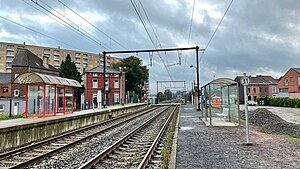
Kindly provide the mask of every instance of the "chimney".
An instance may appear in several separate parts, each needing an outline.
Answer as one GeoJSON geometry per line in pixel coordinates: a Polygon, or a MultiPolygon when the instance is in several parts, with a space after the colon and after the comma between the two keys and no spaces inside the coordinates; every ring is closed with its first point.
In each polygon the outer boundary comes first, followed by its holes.
{"type": "Polygon", "coordinates": [[[48,56],[44,56],[43,59],[43,66],[47,68],[49,68],[49,57],[48,56]]]}
{"type": "Polygon", "coordinates": [[[24,45],[27,45],[25,44],[27,43],[23,42],[24,45]]]}

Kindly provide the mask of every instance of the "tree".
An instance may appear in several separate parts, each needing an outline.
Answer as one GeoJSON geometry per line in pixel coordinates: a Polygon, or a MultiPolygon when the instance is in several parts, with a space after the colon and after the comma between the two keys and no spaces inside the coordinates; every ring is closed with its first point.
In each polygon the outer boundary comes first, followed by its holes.
{"type": "Polygon", "coordinates": [[[147,67],[142,65],[142,61],[138,58],[134,56],[130,56],[130,57],[124,59],[120,62],[116,63],[112,65],[113,68],[118,70],[120,66],[121,67],[124,68],[126,82],[125,80],[125,88],[126,92],[129,91],[133,92],[134,91],[138,96],[140,100],[143,95],[143,91],[142,89],[146,81],[147,83],[148,81],[149,75],[147,67]]]}
{"type": "MultiPolygon", "coordinates": [[[[71,61],[70,55],[68,54],[65,61],[62,61],[61,65],[59,69],[59,76],[64,78],[73,79],[79,82],[80,83],[82,82],[82,78],[80,74],[76,68],[76,67],[75,63],[71,61]]],[[[84,87],[80,87],[82,88],[75,88],[74,91],[74,97],[76,100],[76,105],[80,105],[80,99],[81,95],[84,91],[84,87]]],[[[77,106],[77,108],[80,108],[80,106],[77,106]]]]}

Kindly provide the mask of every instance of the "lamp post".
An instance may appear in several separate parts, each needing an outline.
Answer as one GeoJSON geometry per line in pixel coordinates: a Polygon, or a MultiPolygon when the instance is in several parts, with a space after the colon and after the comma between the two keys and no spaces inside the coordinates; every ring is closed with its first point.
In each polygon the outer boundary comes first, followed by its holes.
{"type": "MultiPolygon", "coordinates": [[[[198,98],[197,107],[197,111],[201,111],[200,104],[200,94],[199,79],[199,69],[197,65],[197,67],[192,65],[191,64],[190,68],[195,68],[197,72],[197,100],[198,98]]],[[[197,64],[198,66],[198,62],[197,60],[197,64]]]]}
{"type": "Polygon", "coordinates": [[[127,67],[119,67],[120,73],[121,71],[120,76],[120,96],[121,104],[124,105],[123,90],[122,91],[123,87],[123,70],[127,67]]]}

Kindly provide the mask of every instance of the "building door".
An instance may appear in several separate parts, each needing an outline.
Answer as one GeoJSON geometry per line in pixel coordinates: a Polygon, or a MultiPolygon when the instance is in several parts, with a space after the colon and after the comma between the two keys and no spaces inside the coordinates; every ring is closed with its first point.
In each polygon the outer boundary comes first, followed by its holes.
{"type": "Polygon", "coordinates": [[[20,114],[19,113],[19,102],[15,102],[14,105],[14,115],[20,114]]]}

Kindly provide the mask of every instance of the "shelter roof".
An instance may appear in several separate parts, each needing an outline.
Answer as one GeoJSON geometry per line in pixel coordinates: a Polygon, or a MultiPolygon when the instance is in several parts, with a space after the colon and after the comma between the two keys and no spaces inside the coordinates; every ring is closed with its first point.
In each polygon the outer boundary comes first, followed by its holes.
{"type": "Polygon", "coordinates": [[[227,78],[220,78],[216,79],[212,81],[205,85],[206,86],[211,84],[225,86],[236,85],[237,83],[237,82],[231,79],[227,78]]]}
{"type": "Polygon", "coordinates": [[[82,87],[80,83],[77,81],[76,80],[59,77],[48,75],[37,73],[25,73],[20,75],[14,80],[13,84],[14,83],[23,84],[34,84],[41,83],[58,85],[67,86],[78,87],[82,87]]]}

